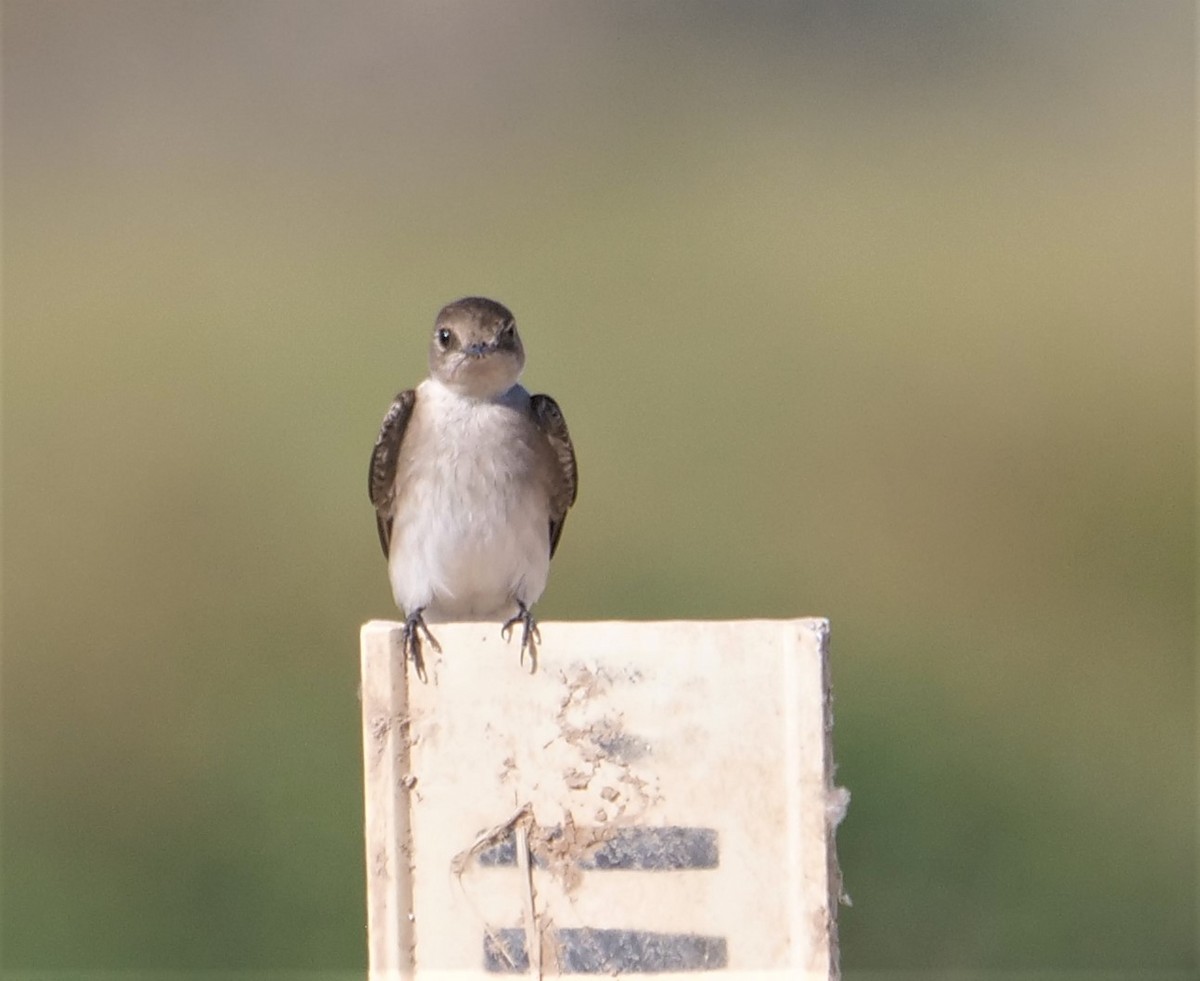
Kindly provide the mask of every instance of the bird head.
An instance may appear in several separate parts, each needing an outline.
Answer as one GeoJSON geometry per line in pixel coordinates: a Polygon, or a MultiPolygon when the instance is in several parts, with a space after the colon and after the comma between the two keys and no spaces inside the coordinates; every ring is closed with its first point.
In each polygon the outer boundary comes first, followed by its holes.
{"type": "Polygon", "coordinates": [[[438,314],[430,344],[429,359],[431,375],[447,387],[461,394],[482,399],[498,396],[516,384],[524,366],[525,358],[523,348],[512,313],[500,303],[481,297],[467,297],[446,305],[438,314]]]}

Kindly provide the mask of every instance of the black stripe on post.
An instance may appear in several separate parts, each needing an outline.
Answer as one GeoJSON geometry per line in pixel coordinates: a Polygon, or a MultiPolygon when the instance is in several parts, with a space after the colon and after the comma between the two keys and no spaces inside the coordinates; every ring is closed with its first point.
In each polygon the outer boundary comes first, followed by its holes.
{"type": "MultiPolygon", "coordinates": [[[[631,827],[616,829],[609,838],[579,860],[578,867],[587,870],[663,871],[713,869],[719,866],[718,834],[714,828],[656,827],[631,827]]],[[[503,867],[516,865],[514,840],[510,838],[480,853],[478,859],[482,867],[503,867]]],[[[535,857],[535,865],[542,865],[535,857]]]]}
{"type": "Polygon", "coordinates": [[[697,869],[715,869],[718,865],[718,839],[716,829],[676,827],[646,828],[629,827],[620,829],[591,854],[584,857],[579,864],[582,869],[599,869],[657,871],[697,869]]]}
{"type": "MultiPolygon", "coordinates": [[[[727,951],[725,938],[686,934],[656,933],[632,930],[579,928],[555,930],[554,935],[558,952],[558,970],[564,973],[588,973],[690,971],[718,970],[727,967],[727,951]]],[[[492,973],[523,973],[530,970],[523,929],[506,928],[484,936],[484,970],[492,973]]]]}

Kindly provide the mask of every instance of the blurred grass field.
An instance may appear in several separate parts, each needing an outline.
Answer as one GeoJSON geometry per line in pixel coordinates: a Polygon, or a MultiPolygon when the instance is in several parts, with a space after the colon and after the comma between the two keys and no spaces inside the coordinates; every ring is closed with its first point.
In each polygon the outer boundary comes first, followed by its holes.
{"type": "Polygon", "coordinates": [[[1125,977],[1194,977],[1197,970],[1195,568],[1195,12],[1187,2],[513,3],[5,1],[3,5],[3,551],[0,965],[5,971],[361,971],[365,958],[356,646],[359,623],[394,612],[365,492],[367,456],[390,395],[423,376],[426,335],[439,305],[468,292],[495,296],[515,310],[530,358],[525,383],[560,400],[579,452],[581,484],[539,613],[543,619],[830,616],[833,626],[839,778],[854,794],[838,843],[852,906],[841,914],[847,979],[911,972],[1112,970],[1125,977]]]}

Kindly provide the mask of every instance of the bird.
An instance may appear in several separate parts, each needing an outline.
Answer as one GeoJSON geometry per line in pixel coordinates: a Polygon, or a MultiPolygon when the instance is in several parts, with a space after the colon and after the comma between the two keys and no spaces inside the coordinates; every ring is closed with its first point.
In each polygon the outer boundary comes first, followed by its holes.
{"type": "Polygon", "coordinates": [[[429,345],[429,375],[414,388],[398,392],[384,416],[370,459],[369,491],[395,602],[404,615],[401,646],[420,678],[426,678],[422,642],[442,653],[427,622],[502,619],[502,638],[510,641],[514,627],[521,626],[520,663],[528,652],[535,672],[540,634],[531,610],[544,591],[568,510],[576,501],[578,480],[575,452],[562,411],[550,395],[530,393],[518,382],[526,361],[514,314],[503,304],[481,296],[468,296],[444,305],[437,315],[429,345]]]}

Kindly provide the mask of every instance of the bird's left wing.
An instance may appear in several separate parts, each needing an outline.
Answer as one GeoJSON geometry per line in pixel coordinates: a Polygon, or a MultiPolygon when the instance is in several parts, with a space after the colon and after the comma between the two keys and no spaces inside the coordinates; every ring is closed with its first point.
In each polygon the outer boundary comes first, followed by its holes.
{"type": "Polygon", "coordinates": [[[549,528],[551,557],[553,557],[564,525],[566,513],[576,500],[578,483],[576,461],[572,443],[562,412],[552,397],[542,394],[536,394],[531,397],[530,407],[535,423],[548,440],[558,462],[557,477],[551,495],[549,528]]]}
{"type": "Polygon", "coordinates": [[[415,390],[404,390],[397,395],[384,418],[371,458],[369,476],[369,496],[376,510],[377,527],[381,546],[386,558],[389,554],[390,539],[393,519],[391,512],[397,464],[404,435],[415,403],[416,395],[415,390]]]}

